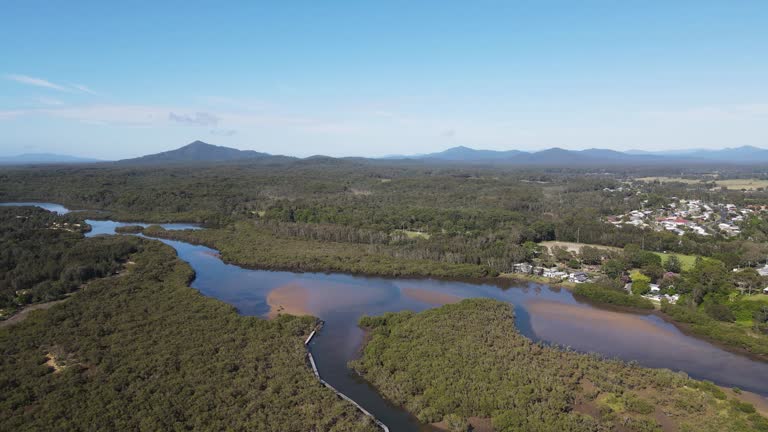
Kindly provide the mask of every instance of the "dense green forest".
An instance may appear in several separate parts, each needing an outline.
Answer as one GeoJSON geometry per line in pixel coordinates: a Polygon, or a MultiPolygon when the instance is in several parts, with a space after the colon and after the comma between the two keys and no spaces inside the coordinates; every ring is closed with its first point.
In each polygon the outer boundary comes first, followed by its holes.
{"type": "Polygon", "coordinates": [[[687,431],[768,431],[768,420],[755,413],[754,406],[735,399],[710,383],[692,380],[681,374],[665,370],[647,368],[534,343],[516,331],[513,310],[507,303],[486,299],[471,299],[419,313],[405,312],[362,318],[359,324],[371,331],[361,358],[350,365],[373,384],[392,402],[402,405],[424,422],[444,421],[455,431],[467,431],[470,417],[491,418],[495,431],[687,431]]]}
{"type": "Polygon", "coordinates": [[[238,315],[233,307],[203,296],[187,286],[194,273],[166,245],[133,237],[114,238],[134,253],[129,257],[135,263],[119,276],[95,280],[65,302],[43,312],[33,312],[21,323],[0,329],[0,431],[162,430],[297,431],[377,431],[368,418],[320,384],[307,366],[303,339],[317,325],[315,318],[284,316],[272,321],[238,315]]]}
{"type": "Polygon", "coordinates": [[[628,168],[613,171],[436,166],[318,158],[291,162],[259,162],[185,166],[149,167],[116,166],[9,168],[0,169],[0,200],[40,200],[58,202],[73,208],[104,211],[89,216],[153,222],[178,221],[202,222],[211,227],[224,227],[236,221],[252,220],[279,237],[396,247],[397,256],[408,259],[427,259],[446,263],[482,265],[500,273],[508,270],[511,262],[533,259],[525,243],[548,240],[573,241],[622,247],[628,244],[641,244],[646,249],[717,257],[730,265],[752,265],[768,257],[768,223],[758,218],[747,224],[741,237],[680,235],[625,226],[620,228],[606,223],[602,218],[662,202],[668,197],[714,200],[742,205],[768,204],[768,191],[712,190],[711,184],[645,183],[631,180],[637,173],[628,168]]]}
{"type": "Polygon", "coordinates": [[[333,271],[394,276],[482,277],[493,274],[491,270],[480,265],[443,263],[425,259],[409,260],[397,256],[397,249],[390,246],[377,247],[363,244],[353,244],[281,237],[255,223],[245,221],[232,224],[224,228],[215,229],[175,231],[165,230],[158,226],[151,226],[143,230],[146,235],[163,238],[180,240],[206,246],[217,249],[225,260],[242,266],[270,269],[325,272],[333,271]]]}
{"type": "MultiPolygon", "coordinates": [[[[766,286],[766,280],[747,271],[731,273],[732,268],[753,268],[768,259],[768,221],[758,213],[745,218],[738,236],[683,234],[608,223],[605,218],[633,210],[666,206],[671,197],[755,206],[768,205],[768,192],[718,189],[713,182],[648,182],[636,180],[637,176],[681,174],[650,168],[620,168],[596,170],[434,165],[316,158],[306,160],[141,167],[137,166],[37,167],[0,169],[0,200],[36,200],[60,202],[72,208],[89,209],[78,216],[152,222],[193,221],[204,223],[207,229],[193,232],[164,231],[154,226],[146,231],[155,236],[180,239],[217,248],[226,260],[243,266],[304,271],[338,271],[393,276],[484,277],[508,273],[516,262],[590,271],[602,275],[592,286],[579,289],[581,296],[616,305],[648,308],[649,302],[637,296],[648,293],[651,283],[660,284],[663,293],[682,296],[677,307],[663,310],[694,332],[754,353],[768,353],[768,300],[747,301],[747,297],[766,286]],[[544,241],[578,242],[615,247],[608,251],[585,247],[579,254],[540,245],[544,241]],[[677,252],[690,258],[691,264],[683,269],[677,257],[667,262],[654,252],[677,252]],[[635,283],[632,297],[622,290],[633,274],[643,274],[649,284],[635,283]],[[708,258],[694,267],[696,256],[708,258]]],[[[718,171],[719,178],[764,175],[749,168],[718,171]]],[[[690,172],[685,177],[710,180],[711,175],[690,172]]]]}
{"type": "Polygon", "coordinates": [[[622,290],[600,285],[593,283],[585,283],[576,286],[573,291],[577,296],[584,297],[602,304],[605,304],[643,309],[653,309],[654,307],[651,301],[639,296],[630,295],[622,290]]]}
{"type": "Polygon", "coordinates": [[[642,309],[654,309],[654,304],[641,295],[650,293],[650,282],[655,283],[659,294],[680,296],[674,305],[666,297],[658,303],[662,312],[686,331],[718,342],[724,345],[762,356],[768,356],[768,296],[758,294],[768,282],[751,267],[730,272],[724,262],[711,258],[696,258],[688,269],[683,269],[676,257],[663,262],[660,256],[651,252],[641,250],[638,245],[629,245],[620,251],[602,251],[603,259],[598,261],[601,265],[601,276],[592,283],[578,285],[574,289],[574,294],[598,303],[642,309]],[[625,289],[625,284],[631,280],[631,293],[625,289]]]}
{"type": "Polygon", "coordinates": [[[0,308],[4,317],[27,304],[55,300],[74,291],[87,281],[114,273],[121,268],[126,256],[134,251],[132,245],[113,238],[95,238],[83,239],[83,232],[89,228],[83,220],[71,215],[60,215],[33,207],[13,208],[0,206],[0,308]]]}

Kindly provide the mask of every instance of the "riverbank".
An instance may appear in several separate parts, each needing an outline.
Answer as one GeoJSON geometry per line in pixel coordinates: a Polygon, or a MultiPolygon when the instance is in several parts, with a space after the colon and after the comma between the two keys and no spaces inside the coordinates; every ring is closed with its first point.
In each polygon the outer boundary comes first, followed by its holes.
{"type": "Polygon", "coordinates": [[[226,261],[247,268],[304,272],[342,272],[356,275],[394,277],[428,277],[454,279],[480,279],[495,275],[488,269],[478,265],[466,264],[451,264],[428,260],[414,260],[401,258],[379,251],[367,244],[324,242],[275,236],[267,230],[248,222],[239,222],[225,228],[190,231],[168,231],[153,226],[144,230],[145,235],[164,239],[179,240],[212,248],[218,250],[226,261]]]}
{"type": "MultiPolygon", "coordinates": [[[[579,285],[567,282],[552,282],[546,278],[530,275],[504,273],[497,276],[490,276],[481,268],[475,267],[468,272],[466,266],[456,266],[432,262],[400,260],[370,253],[364,245],[314,242],[276,238],[251,226],[239,225],[229,229],[186,231],[169,231],[153,227],[144,230],[145,235],[161,238],[179,240],[212,248],[219,251],[224,261],[241,267],[253,269],[304,272],[340,272],[353,275],[399,278],[406,277],[429,278],[451,281],[467,281],[500,285],[512,283],[535,283],[573,291],[579,289],[579,285]]],[[[671,316],[661,313],[667,321],[673,322],[686,334],[716,343],[720,347],[735,353],[744,354],[761,361],[768,361],[768,357],[749,350],[729,339],[725,340],[713,338],[675,321],[671,316]]],[[[599,298],[589,298],[590,303],[599,306],[626,308],[630,312],[644,311],[648,312],[654,308],[648,306],[650,302],[626,296],[626,303],[604,302],[599,298]]],[[[299,303],[297,313],[306,313],[300,304],[302,299],[294,299],[291,303],[299,303]]],[[[278,305],[276,309],[287,305],[278,305]]],[[[617,296],[624,293],[616,292],[617,296]]]]}
{"type": "Polygon", "coordinates": [[[38,310],[46,310],[69,299],[65,298],[48,302],[29,305],[23,308],[4,320],[0,321],[0,328],[8,327],[19,323],[26,319],[29,315],[31,313],[38,310]]]}
{"type": "Polygon", "coordinates": [[[201,430],[239,429],[272,431],[341,430],[377,431],[371,422],[350,405],[317,383],[305,363],[304,339],[316,325],[316,318],[285,316],[270,321],[239,315],[232,306],[202,295],[188,285],[194,274],[188,264],[178,259],[172,248],[159,242],[123,236],[119,239],[137,246],[134,270],[121,277],[95,280],[71,299],[45,313],[35,313],[16,325],[0,329],[0,381],[16,384],[6,387],[0,405],[0,423],[10,430],[142,429],[167,430],[179,428],[201,430]],[[296,415],[297,406],[308,414],[296,415]],[[216,409],[211,409],[210,400],[216,400],[216,409]],[[185,396],[171,399],[168,394],[185,396]]]}
{"type": "Polygon", "coordinates": [[[514,426],[521,430],[592,430],[602,427],[618,431],[631,422],[637,430],[677,431],[682,428],[705,431],[736,430],[759,430],[768,426],[768,420],[755,413],[757,407],[745,401],[757,395],[728,393],[711,384],[687,378],[667,370],[643,368],[626,363],[539,345],[522,336],[515,329],[515,318],[508,304],[492,300],[472,299],[415,314],[407,312],[361,319],[360,325],[371,329],[372,335],[365,347],[361,359],[352,363],[355,369],[374,384],[394,403],[401,404],[424,421],[465,422],[471,417],[490,418],[496,430],[514,426]],[[440,356],[429,355],[439,351],[440,356]]]}
{"type": "Polygon", "coordinates": [[[768,354],[756,353],[743,346],[735,344],[733,340],[724,340],[712,337],[705,333],[697,331],[691,324],[675,320],[674,318],[658,309],[652,312],[652,314],[673,325],[683,333],[689,336],[694,337],[707,342],[724,350],[747,357],[751,359],[768,363],[768,354]]]}

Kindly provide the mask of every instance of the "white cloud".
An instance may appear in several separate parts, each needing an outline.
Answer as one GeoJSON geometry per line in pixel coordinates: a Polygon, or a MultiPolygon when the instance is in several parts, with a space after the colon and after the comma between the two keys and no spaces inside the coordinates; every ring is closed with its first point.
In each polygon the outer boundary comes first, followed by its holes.
{"type": "Polygon", "coordinates": [[[184,124],[196,126],[214,126],[218,124],[219,118],[212,114],[205,112],[197,112],[193,114],[177,114],[174,112],[170,112],[168,116],[169,120],[184,124]]]}
{"type": "Polygon", "coordinates": [[[219,136],[231,136],[236,135],[237,131],[233,129],[213,129],[209,131],[212,135],[219,136]]]}
{"type": "Polygon", "coordinates": [[[27,113],[26,111],[22,110],[7,110],[3,111],[0,111],[0,120],[5,119],[9,119],[18,117],[23,115],[27,113]]]}
{"type": "Polygon", "coordinates": [[[32,77],[24,75],[12,74],[7,74],[5,78],[16,82],[28,85],[46,88],[53,89],[61,91],[71,91],[65,87],[51,82],[44,79],[32,77]]]}
{"type": "Polygon", "coordinates": [[[64,102],[60,100],[52,98],[46,97],[40,97],[36,99],[38,103],[45,105],[52,106],[60,106],[64,105],[64,102]]]}
{"type": "Polygon", "coordinates": [[[80,84],[70,84],[72,87],[85,93],[96,96],[99,94],[87,86],[80,84]]]}
{"type": "Polygon", "coordinates": [[[57,84],[45,79],[18,74],[6,74],[4,78],[18,83],[65,92],[79,91],[85,93],[95,96],[99,94],[87,86],[80,84],[73,84],[63,85],[57,84]]]}

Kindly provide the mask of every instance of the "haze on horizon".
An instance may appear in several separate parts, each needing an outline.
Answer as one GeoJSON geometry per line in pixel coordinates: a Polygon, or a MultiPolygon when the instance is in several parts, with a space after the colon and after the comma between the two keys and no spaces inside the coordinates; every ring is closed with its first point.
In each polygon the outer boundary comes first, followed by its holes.
{"type": "Polygon", "coordinates": [[[58,153],[106,159],[120,159],[173,149],[198,139],[219,145],[285,155],[373,156],[427,153],[461,145],[474,148],[534,150],[548,148],[670,149],[768,146],[768,1],[712,2],[691,1],[608,2],[602,1],[436,2],[249,2],[199,5],[177,2],[78,2],[64,5],[34,0],[13,0],[3,4],[4,25],[0,28],[0,157],[26,153],[58,153]]]}

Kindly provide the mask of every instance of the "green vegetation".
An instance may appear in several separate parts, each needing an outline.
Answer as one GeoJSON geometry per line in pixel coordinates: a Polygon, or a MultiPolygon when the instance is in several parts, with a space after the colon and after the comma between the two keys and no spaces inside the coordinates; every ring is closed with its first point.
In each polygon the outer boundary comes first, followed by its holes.
{"type": "Polygon", "coordinates": [[[430,238],[430,234],[422,232],[417,231],[401,230],[397,230],[394,232],[398,233],[402,233],[405,234],[407,238],[412,239],[420,238],[423,239],[428,239],[430,238]]]}
{"type": "Polygon", "coordinates": [[[691,269],[694,267],[697,257],[693,255],[675,254],[655,252],[662,260],[662,264],[666,269],[671,257],[675,257],[672,260],[674,263],[675,259],[679,262],[679,267],[676,272],[675,269],[667,269],[676,273],[680,273],[680,271],[686,271],[691,269]]]}
{"type": "MultiPolygon", "coordinates": [[[[0,168],[0,200],[36,200],[60,202],[72,208],[101,210],[109,213],[88,213],[90,217],[153,222],[184,221],[205,223],[210,227],[224,227],[242,219],[271,223],[264,226],[270,230],[276,223],[332,226],[343,233],[344,243],[391,244],[411,255],[421,255],[438,262],[487,265],[497,272],[509,271],[510,263],[533,260],[522,245],[529,241],[579,242],[621,248],[631,244],[642,244],[644,250],[715,257],[734,266],[752,265],[768,256],[768,224],[757,220],[744,230],[742,238],[707,237],[650,231],[630,226],[618,227],[602,222],[602,218],[643,207],[643,202],[662,202],[669,196],[692,199],[706,197],[740,205],[768,203],[768,192],[711,191],[707,184],[694,185],[633,182],[632,190],[609,192],[625,185],[625,173],[596,173],[559,169],[513,170],[482,166],[462,167],[316,158],[302,161],[279,160],[209,165],[137,167],[120,166],[0,168]],[[360,229],[371,235],[366,238],[355,235],[360,229]]],[[[313,239],[315,231],[301,229],[293,234],[303,239],[313,239]]]]}
{"type": "Polygon", "coordinates": [[[697,381],[667,370],[649,369],[534,343],[517,332],[514,325],[514,314],[509,304],[488,299],[472,299],[419,313],[405,312],[362,318],[359,323],[371,332],[361,358],[351,363],[352,367],[372,383],[391,401],[404,406],[424,422],[465,420],[471,417],[492,418],[494,431],[678,431],[751,431],[768,429],[768,420],[754,413],[754,407],[738,400],[729,400],[724,392],[710,383],[697,381]]]}
{"type": "Polygon", "coordinates": [[[650,292],[650,286],[651,278],[645,275],[639,271],[635,270],[636,271],[631,272],[630,276],[632,283],[632,294],[639,296],[647,294],[650,292]]]}
{"type": "Polygon", "coordinates": [[[25,321],[0,331],[0,429],[18,431],[134,430],[139,431],[180,430],[328,431],[378,431],[368,419],[317,381],[307,366],[303,339],[317,324],[312,317],[282,316],[273,321],[241,316],[232,307],[203,296],[186,285],[193,276],[192,269],[176,258],[171,248],[157,242],[131,237],[118,237],[135,253],[130,257],[137,264],[121,276],[95,280],[69,300],[44,312],[33,312],[25,321]]]}
{"type": "Polygon", "coordinates": [[[705,308],[698,309],[679,305],[673,305],[662,301],[662,311],[678,323],[682,323],[686,329],[697,335],[706,337],[723,344],[742,349],[751,353],[766,356],[768,355],[768,338],[764,333],[768,327],[768,303],[761,305],[757,302],[751,302],[758,305],[753,309],[751,322],[749,327],[730,322],[730,319],[723,319],[723,315],[732,316],[732,308],[739,310],[743,313],[742,306],[750,302],[746,301],[730,307],[725,306],[727,313],[718,308],[714,310],[705,308]]]}
{"type": "Polygon", "coordinates": [[[621,289],[616,289],[592,283],[577,284],[573,291],[575,295],[583,297],[599,303],[626,307],[630,307],[642,309],[654,309],[653,303],[648,299],[635,295],[630,295],[621,289]]]}
{"type": "MultiPolygon", "coordinates": [[[[762,310],[753,311],[749,319],[733,293],[748,295],[767,285],[757,276],[724,271],[736,268],[754,267],[768,258],[768,218],[757,212],[746,218],[737,237],[685,235],[605,223],[605,217],[668,204],[670,197],[732,203],[740,208],[768,206],[768,190],[748,192],[714,188],[708,176],[683,173],[692,183],[633,182],[639,176],[670,177],[669,168],[598,172],[559,168],[509,169],[487,166],[459,166],[316,158],[307,160],[279,160],[149,167],[102,165],[81,167],[0,168],[0,201],[32,200],[60,202],[72,208],[93,209],[79,216],[153,222],[178,221],[202,222],[209,230],[191,233],[151,231],[159,236],[178,238],[219,248],[226,260],[245,266],[310,271],[337,271],[394,276],[479,277],[509,273],[514,263],[528,262],[539,266],[581,268],[594,276],[599,265],[609,280],[599,282],[610,289],[625,285],[633,268],[661,287],[661,294],[680,295],[679,305],[693,309],[723,323],[736,325],[761,340],[767,333],[762,310]],[[567,248],[588,244],[577,253],[567,248]],[[712,266],[699,265],[699,261],[717,263],[712,266]]],[[[719,170],[719,179],[752,178],[759,174],[727,169],[719,170]]],[[[651,285],[639,281],[635,293],[645,293],[651,285]]]]}
{"type": "Polygon", "coordinates": [[[0,206],[0,311],[0,317],[5,318],[16,310],[28,304],[56,300],[76,290],[90,280],[112,274],[121,268],[126,256],[134,251],[130,245],[112,238],[95,238],[83,239],[83,232],[89,229],[84,221],[74,216],[62,216],[34,207],[13,208],[0,206]]]}
{"type": "Polygon", "coordinates": [[[260,225],[247,222],[240,222],[223,229],[214,229],[178,231],[168,231],[156,226],[145,228],[144,233],[150,236],[181,240],[204,245],[217,249],[225,260],[239,265],[271,269],[306,271],[333,271],[394,276],[481,277],[491,274],[491,270],[479,265],[467,264],[448,264],[425,259],[411,259],[396,248],[383,245],[370,245],[298,239],[294,237],[278,237],[272,231],[260,225]]]}
{"type": "Polygon", "coordinates": [[[126,226],[119,226],[115,228],[115,232],[117,233],[126,234],[132,234],[141,233],[144,229],[144,227],[140,225],[128,225],[126,226]]]}

